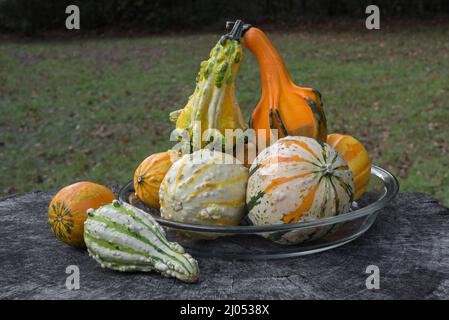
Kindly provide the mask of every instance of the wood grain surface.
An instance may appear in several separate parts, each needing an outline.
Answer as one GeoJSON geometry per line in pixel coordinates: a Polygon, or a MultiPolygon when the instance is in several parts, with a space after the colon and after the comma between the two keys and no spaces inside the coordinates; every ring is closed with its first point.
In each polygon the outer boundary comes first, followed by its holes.
{"type": "Polygon", "coordinates": [[[72,248],[57,240],[53,235],[47,222],[47,207],[55,192],[36,192],[12,196],[0,200],[0,299],[7,299],[439,299],[449,299],[449,210],[424,193],[400,193],[392,204],[381,211],[373,227],[362,237],[348,244],[330,251],[298,258],[267,261],[225,261],[214,259],[198,258],[201,274],[199,284],[185,284],[177,280],[164,278],[156,273],[137,273],[125,274],[103,269],[84,251],[72,248]],[[68,265],[78,265],[80,269],[80,290],[68,290],[65,285],[67,275],[65,271],[68,265]],[[368,265],[377,265],[380,270],[380,290],[367,290],[365,283],[368,276],[365,272],[368,265]]]}

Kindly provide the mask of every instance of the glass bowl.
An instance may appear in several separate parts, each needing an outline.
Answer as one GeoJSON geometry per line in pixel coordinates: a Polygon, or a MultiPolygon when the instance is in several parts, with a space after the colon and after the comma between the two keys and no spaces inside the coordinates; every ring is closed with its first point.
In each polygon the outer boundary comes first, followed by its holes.
{"type": "Polygon", "coordinates": [[[359,237],[369,229],[377,218],[378,212],[390,202],[396,195],[399,189],[399,184],[397,180],[390,172],[377,166],[373,166],[371,170],[371,177],[367,190],[361,198],[352,204],[352,210],[347,213],[313,221],[288,224],[265,226],[252,226],[249,221],[245,219],[239,226],[221,226],[206,224],[191,224],[167,220],[160,216],[159,210],[147,207],[134,196],[133,180],[129,182],[119,191],[119,199],[142,209],[153,216],[157,222],[166,228],[168,240],[180,243],[192,256],[213,257],[224,259],[276,259],[300,256],[325,251],[345,244],[359,237]],[[308,241],[293,245],[286,245],[278,244],[260,235],[275,234],[290,232],[302,232],[309,234],[321,229],[325,229],[332,232],[319,232],[320,238],[313,237],[308,241]],[[194,238],[187,238],[181,235],[192,231],[215,235],[215,240],[209,240],[194,238]]]}

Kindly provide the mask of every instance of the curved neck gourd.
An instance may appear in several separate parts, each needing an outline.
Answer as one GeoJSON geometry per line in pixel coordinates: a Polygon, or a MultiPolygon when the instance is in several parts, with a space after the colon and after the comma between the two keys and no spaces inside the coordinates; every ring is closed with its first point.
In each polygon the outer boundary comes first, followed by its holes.
{"type": "Polygon", "coordinates": [[[243,43],[254,55],[260,66],[262,89],[262,94],[258,104],[255,109],[250,120],[250,127],[256,130],[263,130],[270,132],[266,136],[266,143],[271,144],[275,139],[287,136],[303,136],[310,137],[325,142],[327,134],[327,126],[321,100],[321,96],[318,91],[311,88],[300,87],[293,82],[282,58],[263,31],[255,27],[251,27],[243,34],[243,43]]]}
{"type": "Polygon", "coordinates": [[[252,53],[256,58],[260,65],[260,71],[262,86],[263,86],[262,91],[273,89],[280,83],[284,85],[292,84],[291,77],[282,58],[279,53],[265,34],[259,29],[253,27],[250,32],[247,33],[244,38],[244,44],[252,53]]]}

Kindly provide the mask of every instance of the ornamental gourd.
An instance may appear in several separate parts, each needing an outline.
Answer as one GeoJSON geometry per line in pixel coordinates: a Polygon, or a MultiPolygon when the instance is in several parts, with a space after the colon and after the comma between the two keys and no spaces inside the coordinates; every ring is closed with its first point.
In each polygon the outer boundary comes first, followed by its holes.
{"type": "Polygon", "coordinates": [[[170,149],[169,151],[153,154],[146,158],[137,168],[134,175],[134,184],[135,194],[137,198],[147,205],[154,208],[159,208],[159,191],[160,185],[165,175],[174,162],[179,159],[178,153],[170,149]]]}
{"type": "Polygon", "coordinates": [[[366,190],[369,180],[371,172],[371,164],[369,155],[363,144],[353,137],[349,135],[345,135],[334,133],[327,136],[327,143],[335,149],[342,157],[345,160],[353,174],[355,191],[354,200],[356,200],[360,198],[366,190]]]}
{"type": "Polygon", "coordinates": [[[72,246],[85,248],[85,245],[83,237],[84,223],[87,217],[86,210],[90,208],[97,208],[114,200],[115,196],[113,192],[104,186],[90,182],[79,182],[65,187],[58,192],[52,200],[48,209],[48,221],[55,236],[62,241],[72,246]]]}
{"type": "MultiPolygon", "coordinates": [[[[237,225],[245,215],[245,200],[248,175],[248,169],[229,154],[204,149],[184,156],[174,164],[167,173],[161,185],[160,194],[161,216],[166,219],[189,223],[227,225],[237,225]]],[[[201,235],[194,233],[190,233],[187,235],[201,235]]]]}
{"type": "Polygon", "coordinates": [[[89,253],[101,266],[123,272],[130,271],[156,271],[167,277],[175,277],[185,282],[197,282],[199,275],[198,264],[178,243],[167,241],[165,233],[161,226],[147,213],[126,203],[115,200],[112,204],[105,205],[95,210],[89,209],[84,231],[84,237],[89,253]]]}
{"type": "Polygon", "coordinates": [[[236,26],[231,33],[222,37],[211,51],[209,59],[202,62],[196,81],[196,86],[185,107],[170,114],[170,120],[177,124],[174,137],[185,142],[185,147],[181,152],[186,153],[203,148],[211,141],[223,138],[226,129],[243,129],[247,127],[235,95],[235,79],[243,57],[240,39],[241,25],[236,26]]]}
{"type": "MultiPolygon", "coordinates": [[[[247,205],[249,212],[248,217],[254,225],[268,225],[298,223],[329,217],[349,211],[354,191],[352,174],[347,165],[338,153],[328,145],[306,137],[295,137],[289,136],[279,140],[271,146],[262,151],[251,166],[247,192],[247,205]]],[[[320,228],[297,230],[282,233],[262,234],[267,238],[282,244],[294,244],[318,238],[328,232],[329,228],[320,228]]]]}
{"type": "Polygon", "coordinates": [[[249,127],[258,130],[265,130],[266,136],[266,144],[269,145],[276,137],[269,134],[273,129],[277,129],[278,137],[293,136],[302,136],[311,137],[324,142],[326,141],[327,130],[327,126],[320,93],[314,89],[297,86],[292,80],[283,60],[263,31],[255,27],[251,27],[243,34],[243,43],[255,56],[260,66],[262,87],[262,95],[249,121],[249,127]]]}

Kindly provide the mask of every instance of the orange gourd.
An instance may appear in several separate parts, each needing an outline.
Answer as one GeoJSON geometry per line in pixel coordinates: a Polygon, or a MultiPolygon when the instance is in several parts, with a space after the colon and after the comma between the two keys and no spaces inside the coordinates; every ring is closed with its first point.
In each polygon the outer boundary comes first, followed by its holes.
{"type": "Polygon", "coordinates": [[[110,189],[98,184],[90,182],[79,182],[65,187],[58,192],[52,200],[48,209],[48,220],[53,232],[58,239],[70,245],[77,247],[85,247],[84,239],[83,235],[84,231],[84,223],[87,218],[87,210],[90,208],[96,209],[103,205],[109,204],[116,198],[114,194],[110,189]]]}
{"type": "Polygon", "coordinates": [[[160,208],[159,199],[159,190],[161,183],[167,172],[175,161],[179,159],[179,155],[176,151],[170,150],[169,151],[153,154],[146,158],[138,167],[134,175],[134,182],[135,194],[137,198],[147,205],[154,208],[160,208]]]}
{"type": "Polygon", "coordinates": [[[265,128],[267,139],[266,143],[270,145],[270,133],[272,129],[277,129],[279,138],[287,136],[307,136],[325,142],[327,133],[326,119],[323,110],[320,93],[312,88],[306,88],[298,86],[293,82],[283,60],[263,31],[255,27],[251,27],[243,34],[243,43],[254,55],[259,63],[261,71],[262,93],[260,100],[253,113],[249,123],[250,127],[256,130],[265,128]]]}
{"type": "Polygon", "coordinates": [[[353,137],[348,135],[334,133],[327,136],[327,143],[335,149],[342,157],[348,165],[353,174],[355,191],[354,200],[359,199],[366,190],[369,180],[371,172],[371,164],[368,153],[363,144],[353,137]]]}

